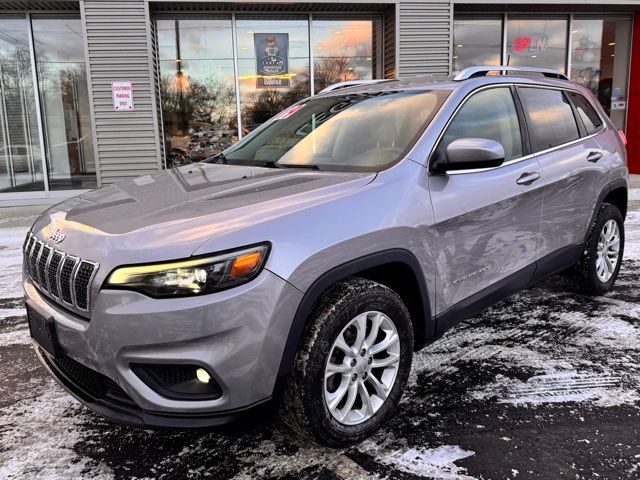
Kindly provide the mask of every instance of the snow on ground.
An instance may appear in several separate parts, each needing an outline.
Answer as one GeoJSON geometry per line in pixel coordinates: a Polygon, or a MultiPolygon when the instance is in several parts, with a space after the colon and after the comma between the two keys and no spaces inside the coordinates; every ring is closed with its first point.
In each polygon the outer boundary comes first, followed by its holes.
{"type": "Polygon", "coordinates": [[[410,382],[397,414],[377,435],[358,446],[343,450],[332,450],[304,443],[278,421],[243,432],[154,432],[115,426],[91,413],[57,386],[37,363],[29,343],[20,290],[20,249],[29,219],[0,219],[0,479],[114,478],[188,478],[399,479],[427,478],[449,480],[521,478],[635,478],[640,469],[640,211],[628,213],[625,261],[615,290],[603,298],[584,297],[562,278],[553,277],[463,322],[415,356],[410,382]]]}

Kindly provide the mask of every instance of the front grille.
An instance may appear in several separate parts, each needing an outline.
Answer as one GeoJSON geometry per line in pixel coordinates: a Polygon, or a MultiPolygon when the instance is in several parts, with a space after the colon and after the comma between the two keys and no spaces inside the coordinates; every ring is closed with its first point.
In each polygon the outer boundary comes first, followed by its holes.
{"type": "Polygon", "coordinates": [[[66,254],[49,246],[38,240],[33,234],[29,233],[24,245],[24,255],[26,270],[33,282],[42,290],[64,303],[84,311],[88,311],[90,306],[90,287],[99,265],[96,263],[66,254]]]}

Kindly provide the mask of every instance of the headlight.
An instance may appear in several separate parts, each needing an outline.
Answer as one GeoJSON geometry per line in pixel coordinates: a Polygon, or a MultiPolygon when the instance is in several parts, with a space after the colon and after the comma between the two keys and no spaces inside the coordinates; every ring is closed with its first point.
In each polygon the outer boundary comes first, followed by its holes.
{"type": "Polygon", "coordinates": [[[264,265],[268,253],[269,245],[265,244],[220,255],[159,264],[152,264],[122,267],[114,270],[110,275],[105,283],[105,288],[124,288],[138,291],[154,297],[192,296],[206,294],[225,289],[245,283],[256,277],[264,265]]]}

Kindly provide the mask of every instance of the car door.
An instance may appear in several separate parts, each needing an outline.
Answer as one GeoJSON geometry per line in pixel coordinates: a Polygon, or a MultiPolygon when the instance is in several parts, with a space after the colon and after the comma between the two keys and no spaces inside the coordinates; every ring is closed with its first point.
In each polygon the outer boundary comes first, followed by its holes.
{"type": "MultiPolygon", "coordinates": [[[[470,137],[491,139],[501,143],[505,151],[505,161],[502,166],[490,169],[449,172],[445,174],[430,174],[429,183],[435,219],[434,229],[437,279],[436,309],[439,314],[446,312],[462,317],[466,309],[481,302],[490,303],[492,297],[525,287],[533,276],[540,233],[540,218],[542,205],[541,170],[536,159],[529,156],[526,136],[522,127],[522,116],[512,87],[502,85],[482,89],[468,96],[459,108],[444,131],[431,159],[437,158],[453,140],[470,137]]],[[[439,330],[448,326],[438,324],[439,330]]]]}
{"type": "MultiPolygon", "coordinates": [[[[577,116],[582,115],[571,102],[578,99],[575,94],[558,89],[518,86],[518,93],[524,109],[533,150],[542,169],[544,190],[539,251],[539,269],[536,276],[541,276],[575,262],[580,255],[597,194],[595,193],[598,180],[602,175],[601,168],[598,163],[603,153],[593,136],[585,130],[587,126],[577,116]]],[[[589,127],[593,134],[602,127],[595,115],[589,127]]],[[[590,108],[588,104],[581,107],[582,113],[586,115],[585,109],[590,108]]],[[[590,109],[587,115],[593,115],[590,109]]]]}

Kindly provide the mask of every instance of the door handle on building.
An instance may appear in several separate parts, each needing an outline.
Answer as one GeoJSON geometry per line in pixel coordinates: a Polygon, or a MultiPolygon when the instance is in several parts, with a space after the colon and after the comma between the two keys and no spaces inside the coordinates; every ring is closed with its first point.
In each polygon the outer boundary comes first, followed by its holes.
{"type": "Polygon", "coordinates": [[[603,155],[601,151],[593,151],[589,153],[587,157],[587,161],[594,163],[598,161],[603,155]]]}
{"type": "Polygon", "coordinates": [[[541,177],[541,174],[538,172],[525,172],[517,179],[516,183],[519,185],[530,185],[541,177]]]}

